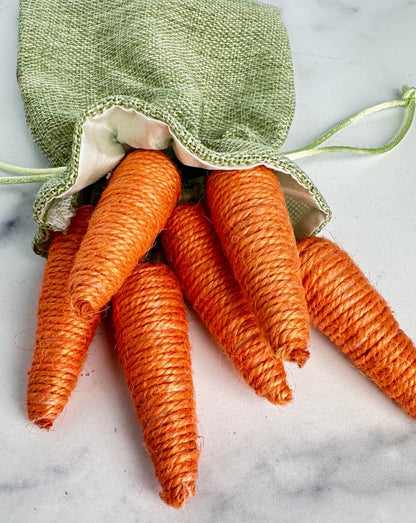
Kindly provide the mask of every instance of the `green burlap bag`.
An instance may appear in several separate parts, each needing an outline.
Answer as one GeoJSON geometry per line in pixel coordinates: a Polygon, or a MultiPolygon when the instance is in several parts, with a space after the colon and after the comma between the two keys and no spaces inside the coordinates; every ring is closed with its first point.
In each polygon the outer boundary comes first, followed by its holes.
{"type": "Polygon", "coordinates": [[[316,232],[329,219],[330,211],[319,191],[301,169],[279,151],[287,136],[293,117],[295,101],[291,55],[286,31],[277,9],[271,6],[246,0],[121,0],[71,0],[64,2],[53,0],[21,0],[20,11],[18,77],[28,124],[35,140],[54,166],[65,166],[41,187],[34,204],[34,216],[40,227],[34,246],[41,252],[49,230],[63,230],[67,226],[80,191],[110,172],[130,148],[164,149],[171,146],[180,161],[186,165],[208,168],[242,168],[259,164],[269,165],[279,176],[295,231],[299,235],[316,232]]]}
{"type": "Polygon", "coordinates": [[[40,228],[34,242],[35,251],[45,254],[50,230],[65,230],[84,189],[109,174],[130,148],[170,149],[184,165],[208,169],[243,168],[264,164],[274,170],[280,181],[296,236],[315,234],[330,220],[330,210],[320,192],[293,160],[301,156],[334,150],[373,153],[383,152],[393,147],[408,131],[414,112],[416,90],[405,88],[401,99],[370,108],[342,122],[303,149],[286,154],[280,152],[291,125],[295,104],[292,63],[287,34],[276,7],[248,0],[70,0],[63,2],[53,0],[20,0],[18,76],[28,124],[35,140],[55,168],[32,179],[47,179],[36,197],[33,214],[40,228]],[[409,109],[405,124],[392,142],[381,148],[318,147],[328,138],[360,116],[392,106],[405,106],[409,109]]]}

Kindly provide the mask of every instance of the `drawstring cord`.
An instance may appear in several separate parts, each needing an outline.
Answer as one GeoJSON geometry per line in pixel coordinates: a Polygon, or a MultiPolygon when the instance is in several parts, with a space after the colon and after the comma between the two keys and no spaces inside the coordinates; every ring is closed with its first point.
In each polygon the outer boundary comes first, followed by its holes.
{"type": "MultiPolygon", "coordinates": [[[[416,88],[405,86],[402,89],[402,95],[400,99],[389,101],[367,108],[340,122],[314,140],[313,142],[301,148],[286,152],[280,153],[292,160],[323,153],[336,152],[343,152],[361,154],[379,154],[384,153],[394,148],[406,135],[412,123],[415,114],[416,98],[416,88]],[[365,148],[345,146],[329,146],[319,147],[325,142],[334,135],[350,125],[368,115],[394,107],[403,107],[407,109],[406,118],[400,129],[394,138],[384,146],[373,148],[365,148]]],[[[0,162],[0,170],[23,175],[21,176],[0,177],[0,184],[9,184],[34,183],[46,181],[65,172],[66,167],[35,169],[20,167],[0,162]]]]}
{"type": "Polygon", "coordinates": [[[10,173],[22,174],[25,176],[0,177],[0,184],[10,184],[31,183],[42,182],[61,174],[66,170],[66,167],[35,169],[20,167],[0,162],[0,169],[10,173]]]}
{"type": "Polygon", "coordinates": [[[317,138],[307,146],[284,153],[287,157],[293,160],[317,154],[332,152],[344,152],[360,154],[379,154],[384,153],[394,148],[406,135],[412,123],[414,117],[416,101],[416,88],[404,86],[402,89],[402,98],[382,103],[363,110],[356,114],[340,122],[317,138]],[[318,147],[323,143],[346,127],[368,115],[394,107],[403,107],[407,108],[407,112],[405,120],[402,126],[394,138],[384,146],[373,148],[365,148],[345,146],[334,146],[318,147]]]}

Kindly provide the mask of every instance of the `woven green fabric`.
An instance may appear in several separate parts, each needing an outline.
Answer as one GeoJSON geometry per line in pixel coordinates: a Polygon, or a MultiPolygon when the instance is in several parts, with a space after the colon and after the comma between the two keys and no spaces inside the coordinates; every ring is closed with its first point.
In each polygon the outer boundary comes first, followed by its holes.
{"type": "MultiPolygon", "coordinates": [[[[321,218],[312,226],[315,230],[329,219],[329,209],[317,189],[303,172],[279,151],[287,136],[293,117],[295,101],[291,57],[288,39],[278,11],[271,6],[246,0],[72,0],[64,2],[53,0],[21,0],[18,64],[18,76],[28,124],[35,140],[54,166],[67,166],[66,171],[43,185],[35,201],[34,214],[43,231],[35,241],[40,245],[47,229],[65,229],[77,195],[66,194],[77,180],[81,145],[85,121],[115,106],[131,109],[168,125],[171,133],[191,155],[211,165],[221,167],[243,167],[263,162],[278,171],[284,170],[308,190],[321,218]]],[[[295,231],[311,209],[311,204],[286,196],[295,231]]]]}

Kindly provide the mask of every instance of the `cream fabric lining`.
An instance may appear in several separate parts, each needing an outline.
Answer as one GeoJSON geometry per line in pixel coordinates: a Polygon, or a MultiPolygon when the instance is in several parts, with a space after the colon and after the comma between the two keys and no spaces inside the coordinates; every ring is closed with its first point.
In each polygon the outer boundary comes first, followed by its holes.
{"type": "MultiPolygon", "coordinates": [[[[145,116],[134,109],[127,109],[116,105],[95,116],[88,117],[83,125],[83,129],[79,157],[79,168],[76,183],[68,190],[59,197],[62,198],[71,196],[109,173],[121,160],[130,148],[140,148],[156,150],[165,149],[171,144],[179,161],[188,166],[209,169],[230,169],[234,168],[210,164],[201,160],[186,149],[171,132],[167,124],[145,116]]],[[[278,176],[284,194],[294,200],[310,206],[311,210],[303,219],[302,229],[312,231],[322,222],[324,215],[312,194],[288,173],[278,171],[278,176]]]]}

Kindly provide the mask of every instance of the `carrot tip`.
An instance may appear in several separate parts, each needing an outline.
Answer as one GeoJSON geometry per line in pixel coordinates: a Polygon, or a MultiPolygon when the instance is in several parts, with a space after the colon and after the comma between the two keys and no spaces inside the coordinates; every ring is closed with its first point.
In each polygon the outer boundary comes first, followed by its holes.
{"type": "Polygon", "coordinates": [[[48,431],[50,430],[54,423],[48,420],[38,420],[35,424],[41,429],[48,431]]]}
{"type": "Polygon", "coordinates": [[[285,347],[287,348],[281,348],[275,352],[275,356],[280,359],[284,361],[295,362],[300,368],[304,365],[309,358],[310,354],[308,350],[304,349],[292,349],[285,347]]]}
{"type": "Polygon", "coordinates": [[[168,491],[164,490],[159,495],[162,500],[167,504],[175,508],[179,508],[188,502],[190,498],[194,496],[196,488],[195,480],[190,480],[179,485],[173,489],[168,491]]]}
{"type": "Polygon", "coordinates": [[[275,405],[285,405],[290,402],[293,398],[293,394],[290,388],[288,387],[287,387],[283,390],[277,390],[269,393],[265,395],[266,399],[271,403],[275,405]]]}
{"type": "Polygon", "coordinates": [[[70,304],[72,310],[78,315],[86,319],[92,319],[101,311],[95,309],[89,301],[85,300],[72,300],[70,304]]]}
{"type": "Polygon", "coordinates": [[[29,414],[29,421],[36,425],[41,429],[43,429],[47,431],[49,431],[51,427],[52,427],[55,420],[55,418],[40,417],[38,418],[33,414],[29,414]]]}
{"type": "Polygon", "coordinates": [[[34,394],[31,394],[27,401],[27,413],[29,421],[42,429],[49,430],[52,426],[54,422],[63,409],[64,405],[58,405],[45,402],[40,400],[38,395],[34,394]]]}
{"type": "Polygon", "coordinates": [[[296,349],[291,351],[289,358],[289,360],[295,362],[299,367],[303,367],[303,366],[309,358],[310,354],[309,351],[307,351],[300,349],[296,349]]]}

